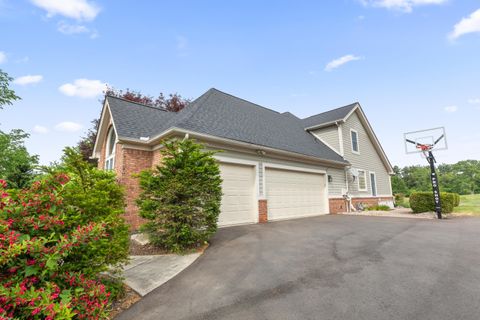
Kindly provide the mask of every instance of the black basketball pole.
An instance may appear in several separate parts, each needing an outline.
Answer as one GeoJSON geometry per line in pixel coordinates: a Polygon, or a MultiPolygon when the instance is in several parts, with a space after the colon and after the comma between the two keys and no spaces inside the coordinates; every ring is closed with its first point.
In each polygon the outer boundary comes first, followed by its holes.
{"type": "Polygon", "coordinates": [[[435,168],[435,159],[432,152],[428,151],[427,161],[429,162],[431,171],[431,180],[433,192],[435,208],[435,211],[437,215],[438,219],[442,219],[442,214],[441,203],[439,186],[438,179],[435,168]]]}

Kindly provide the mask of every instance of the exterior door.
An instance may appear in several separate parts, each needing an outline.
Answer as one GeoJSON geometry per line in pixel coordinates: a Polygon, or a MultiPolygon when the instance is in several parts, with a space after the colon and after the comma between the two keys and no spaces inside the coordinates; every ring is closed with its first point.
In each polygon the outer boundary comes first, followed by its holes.
{"type": "Polygon", "coordinates": [[[377,196],[377,190],[376,181],[376,177],[375,173],[370,173],[370,181],[372,193],[372,196],[377,196]]]}

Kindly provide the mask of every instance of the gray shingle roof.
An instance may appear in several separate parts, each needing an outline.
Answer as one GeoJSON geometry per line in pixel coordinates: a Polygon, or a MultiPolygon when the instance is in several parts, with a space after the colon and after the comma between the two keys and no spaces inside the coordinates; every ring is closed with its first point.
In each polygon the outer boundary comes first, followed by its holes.
{"type": "Polygon", "coordinates": [[[354,108],[359,104],[357,103],[353,103],[348,105],[315,115],[309,117],[302,120],[304,127],[307,128],[332,122],[341,120],[345,118],[350,112],[354,108]]]}
{"type": "Polygon", "coordinates": [[[154,108],[137,106],[125,106],[129,102],[107,96],[110,106],[112,101],[115,106],[112,111],[113,118],[120,137],[125,137],[138,139],[142,136],[151,138],[170,128],[175,127],[214,136],[240,141],[328,160],[347,163],[343,158],[313,136],[304,130],[304,123],[297,118],[279,113],[215,89],[211,89],[178,113],[170,113],[154,108]],[[127,110],[119,110],[124,107],[127,110]]]}
{"type": "Polygon", "coordinates": [[[130,101],[115,97],[107,96],[106,99],[108,101],[117,133],[118,136],[122,137],[140,139],[140,137],[152,137],[152,133],[157,132],[161,132],[167,129],[168,121],[172,119],[177,115],[174,113],[165,111],[161,109],[147,106],[142,104],[135,103],[130,101]]]}

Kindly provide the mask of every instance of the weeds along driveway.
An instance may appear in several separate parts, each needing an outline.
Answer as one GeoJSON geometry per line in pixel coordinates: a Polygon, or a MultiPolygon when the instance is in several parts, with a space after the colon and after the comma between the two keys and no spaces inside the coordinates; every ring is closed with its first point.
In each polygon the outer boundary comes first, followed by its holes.
{"type": "Polygon", "coordinates": [[[480,218],[460,218],[439,221],[435,220],[346,216],[327,216],[221,229],[204,255],[176,277],[147,295],[138,303],[121,315],[117,319],[353,319],[480,319],[480,218]]]}

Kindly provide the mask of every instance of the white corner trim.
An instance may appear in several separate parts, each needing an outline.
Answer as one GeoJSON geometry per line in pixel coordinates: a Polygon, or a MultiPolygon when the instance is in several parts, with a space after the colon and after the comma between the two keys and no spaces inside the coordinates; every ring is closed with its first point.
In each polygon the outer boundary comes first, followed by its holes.
{"type": "Polygon", "coordinates": [[[343,158],[344,154],[344,148],[343,131],[342,124],[338,124],[337,127],[339,143],[340,154],[343,158]]]}
{"type": "Polygon", "coordinates": [[[354,154],[360,155],[360,137],[358,131],[352,128],[350,128],[350,140],[351,152],[354,154]],[[353,148],[353,144],[352,133],[355,133],[357,138],[357,149],[359,150],[355,151],[353,148]]]}
{"type": "Polygon", "coordinates": [[[291,171],[306,172],[310,173],[327,174],[326,170],[316,169],[305,168],[292,166],[288,165],[283,165],[272,163],[270,163],[264,162],[264,167],[266,168],[281,169],[291,171]]]}

